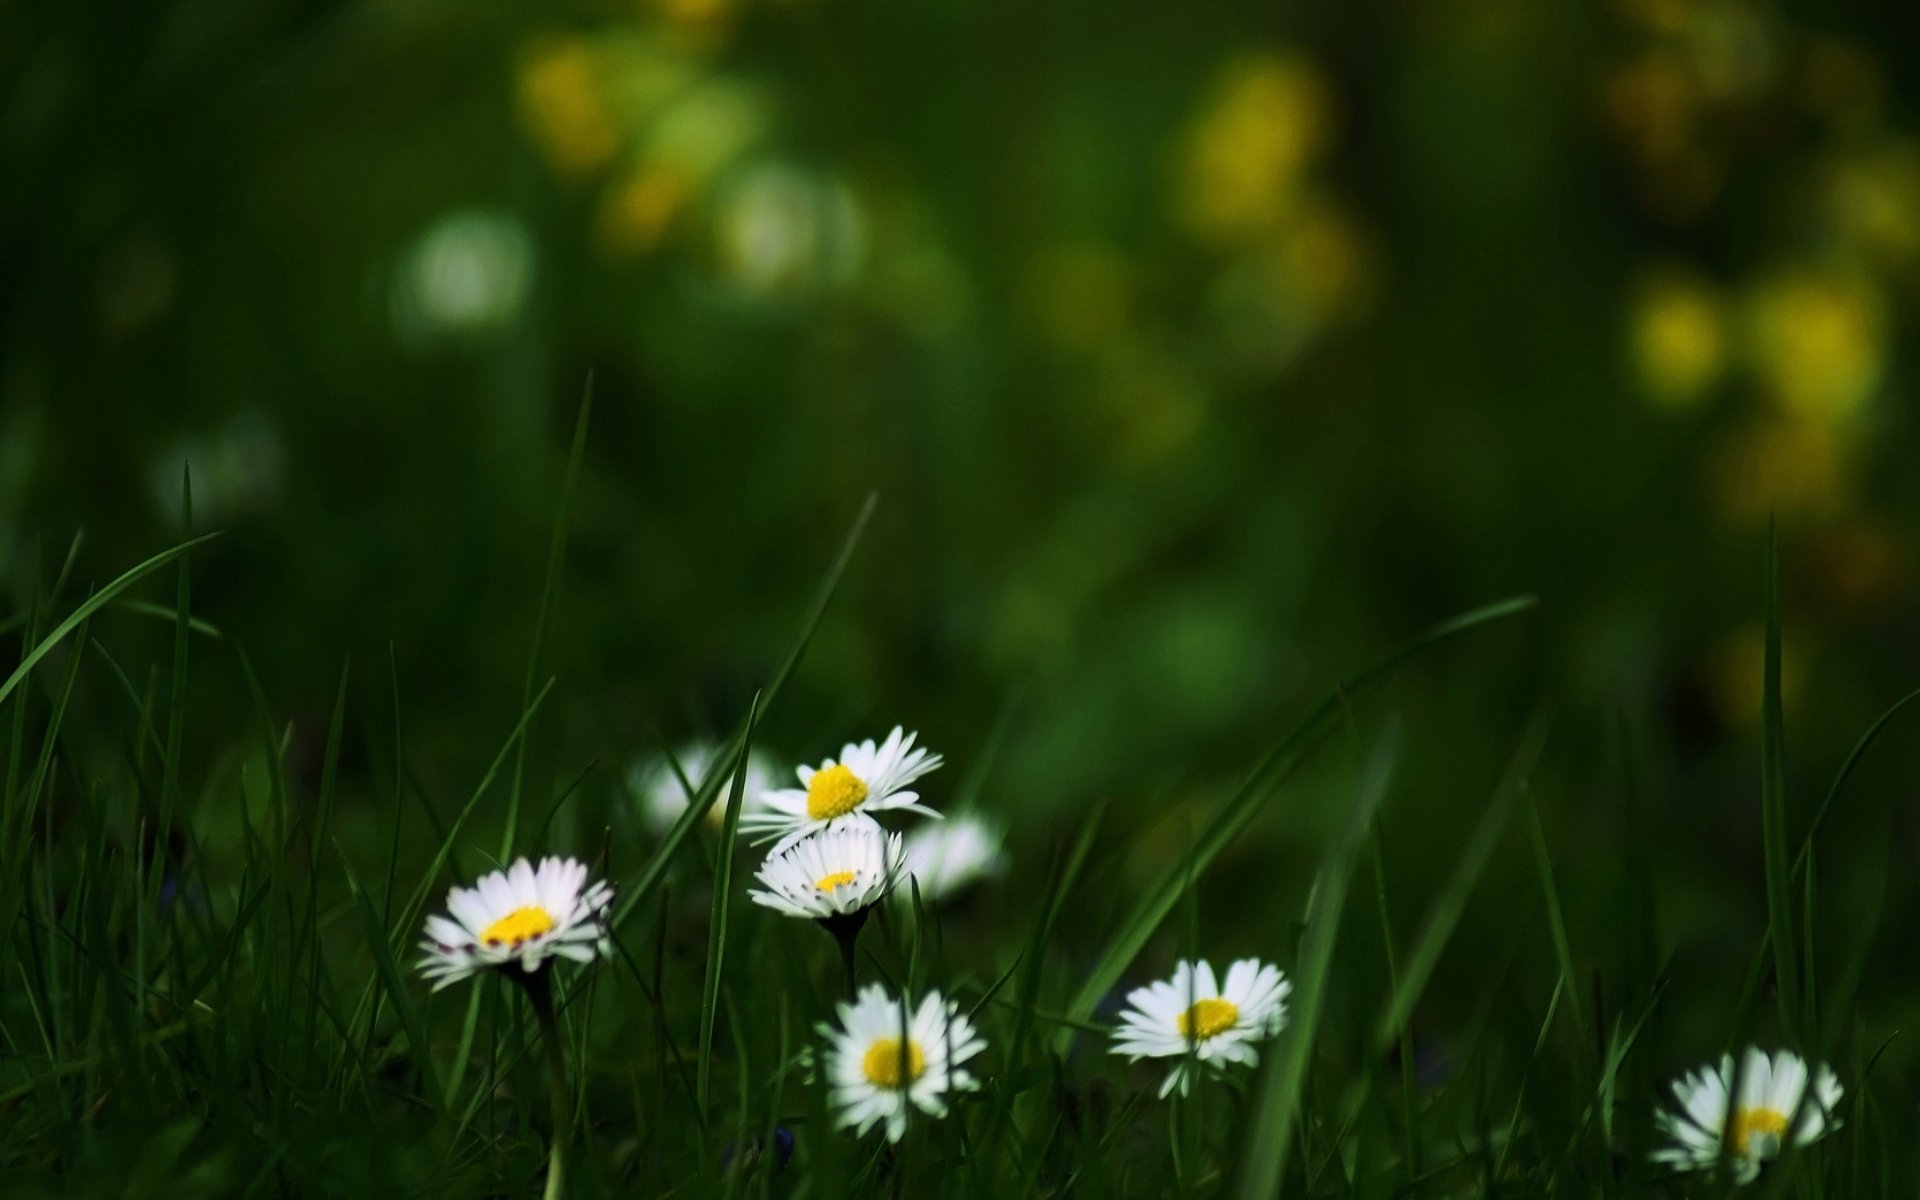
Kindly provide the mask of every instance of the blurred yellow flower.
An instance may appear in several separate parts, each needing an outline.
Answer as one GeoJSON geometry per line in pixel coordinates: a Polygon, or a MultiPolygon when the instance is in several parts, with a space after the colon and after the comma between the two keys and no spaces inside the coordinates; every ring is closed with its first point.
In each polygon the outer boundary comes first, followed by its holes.
{"type": "Polygon", "coordinates": [[[1865,262],[1909,263],[1920,254],[1920,145],[1904,138],[1866,152],[1841,157],[1831,168],[1825,190],[1826,216],[1837,231],[1865,262]]]}
{"type": "Polygon", "coordinates": [[[680,32],[694,35],[705,42],[715,40],[729,30],[736,12],[734,0],[651,0],[651,6],[665,22],[680,32]]]}
{"type": "Polygon", "coordinates": [[[1142,469],[1163,462],[1188,445],[1204,423],[1208,401],[1201,386],[1175,357],[1149,345],[1133,343],[1116,346],[1102,358],[1091,399],[1092,439],[1115,465],[1142,469]]]}
{"type": "Polygon", "coordinates": [[[1302,205],[1284,233],[1277,250],[1278,268],[1321,319],[1349,314],[1364,305],[1371,281],[1374,251],[1359,223],[1330,201],[1310,200],[1302,205]]]}
{"type": "Polygon", "coordinates": [[[1298,55],[1264,55],[1232,62],[1222,70],[1212,96],[1188,135],[1179,182],[1178,208],[1186,224],[1201,236],[1232,237],[1268,222],[1290,205],[1298,180],[1322,146],[1328,120],[1326,88],[1314,67],[1298,55]]]}
{"type": "Polygon", "coordinates": [[[619,258],[641,253],[658,245],[675,216],[681,212],[688,200],[689,186],[679,174],[661,167],[649,167],[635,171],[608,188],[600,199],[597,216],[596,233],[602,252],[610,257],[619,258]]]}
{"type": "Polygon", "coordinates": [[[1753,420],[1732,430],[1706,461],[1709,487],[1723,515],[1745,522],[1763,521],[1771,515],[1823,514],[1840,508],[1848,498],[1849,464],[1845,441],[1825,424],[1784,415],[1774,415],[1753,420]]]}
{"type": "Polygon", "coordinates": [[[1771,394],[1794,416],[1842,425],[1856,418],[1880,381],[1885,359],[1886,316],[1879,290],[1863,276],[1794,268],[1760,283],[1751,296],[1747,354],[1771,394]]]}
{"type": "Polygon", "coordinates": [[[1801,100],[1809,111],[1840,126],[1860,127],[1877,120],[1883,107],[1886,88],[1884,74],[1871,52],[1863,46],[1836,38],[1817,37],[1810,40],[1803,53],[1800,80],[1801,100]]]}
{"type": "Polygon", "coordinates": [[[1681,409],[1697,405],[1723,376],[1727,355],[1726,319],[1722,297],[1707,281],[1688,271],[1663,267],[1645,274],[1635,289],[1628,325],[1629,354],[1644,397],[1659,407],[1681,409]]]}
{"type": "Polygon", "coordinates": [[[598,62],[591,44],[578,37],[540,39],[527,48],[520,61],[516,83],[517,102],[521,121],[556,168],[565,174],[584,175],[607,163],[619,149],[620,133],[602,95],[598,62]]]}
{"type": "Polygon", "coordinates": [[[1076,351],[1090,351],[1124,335],[1130,302],[1131,274],[1129,265],[1112,248],[1088,241],[1063,242],[1045,248],[1028,263],[1023,283],[1026,301],[1038,327],[1057,345],[1076,351]]]}

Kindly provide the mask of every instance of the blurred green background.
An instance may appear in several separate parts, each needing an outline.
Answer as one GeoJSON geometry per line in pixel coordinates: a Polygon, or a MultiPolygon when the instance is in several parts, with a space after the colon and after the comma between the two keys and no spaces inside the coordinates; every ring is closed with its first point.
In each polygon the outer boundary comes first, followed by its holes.
{"type": "MultiPolygon", "coordinates": [[[[1393,692],[1412,744],[1388,829],[1410,914],[1447,869],[1528,716],[1556,714],[1539,791],[1588,950],[1623,942],[1715,998],[1688,1001],[1712,1028],[1762,927],[1758,802],[1761,567],[1768,515],[1778,515],[1786,578],[1786,692],[1796,837],[1853,738],[1920,677],[1909,346],[1920,270],[1920,90],[1912,14],[1890,4],[1684,0],[1597,3],[922,5],[806,0],[666,0],[562,6],[191,0],[160,6],[15,3],[0,14],[0,578],[16,612],[84,530],[74,579],[98,584],[180,536],[180,468],[192,468],[195,526],[228,533],[195,557],[194,611],[245,648],[312,771],[344,660],[355,660],[342,817],[378,845],[395,672],[411,771],[445,804],[471,786],[518,714],[569,438],[590,377],[593,413],[543,675],[560,677],[535,743],[552,776],[616,797],[629,760],[735,723],[790,642],[824,570],[870,492],[879,504],[831,615],[765,731],[773,749],[809,761],[902,722],[965,772],[1009,696],[1020,696],[987,796],[1027,849],[1112,803],[1103,884],[1120,890],[1178,852],[1197,812],[1334,681],[1450,613],[1509,593],[1538,593],[1538,611],[1430,658],[1393,692]]],[[[1262,951],[1277,912],[1290,919],[1351,772],[1339,755],[1220,869],[1221,953],[1262,951]],[[1239,899],[1282,878],[1271,910],[1239,899]]],[[[1861,845],[1892,855],[1891,911],[1912,911],[1911,762],[1882,748],[1832,829],[1838,877],[1861,845]]],[[[192,682],[201,767],[256,735],[232,655],[199,645],[192,682]]],[[[135,713],[119,682],[89,668],[78,695],[106,761],[123,752],[135,713]]],[[[118,614],[95,630],[137,674],[166,659],[167,624],[118,614]]],[[[1886,1023],[1920,1014],[1911,960],[1876,961],[1865,996],[1886,1023]]],[[[1534,886],[1523,851],[1496,871],[1469,921],[1493,930],[1534,886]]]]}

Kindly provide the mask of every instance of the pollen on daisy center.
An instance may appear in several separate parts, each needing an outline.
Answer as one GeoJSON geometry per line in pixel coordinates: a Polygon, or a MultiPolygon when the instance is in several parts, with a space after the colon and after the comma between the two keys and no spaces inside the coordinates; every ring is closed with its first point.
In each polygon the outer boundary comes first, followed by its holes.
{"type": "Polygon", "coordinates": [[[482,939],[486,944],[494,946],[507,943],[517,946],[531,938],[550,931],[556,926],[553,917],[544,908],[536,906],[526,906],[514,910],[492,924],[482,933],[482,939]]]}
{"type": "Polygon", "coordinates": [[[1235,1004],[1222,998],[1205,998],[1197,1001],[1188,1009],[1177,1015],[1176,1028],[1182,1037],[1197,1040],[1205,1040],[1234,1028],[1238,1022],[1239,1010],[1235,1004]]]}
{"type": "Polygon", "coordinates": [[[815,772],[808,784],[807,795],[807,815],[814,820],[828,820],[846,815],[860,806],[868,796],[868,786],[844,764],[836,764],[815,772]]]}
{"type": "Polygon", "coordinates": [[[857,877],[856,872],[848,870],[831,873],[817,880],[815,884],[816,889],[824,893],[831,893],[840,887],[853,883],[857,877]]]}
{"type": "Polygon", "coordinates": [[[880,1038],[873,1042],[863,1057],[862,1068],[865,1078],[874,1086],[891,1089],[899,1089],[917,1080],[925,1071],[924,1055],[919,1044],[909,1038],[903,1057],[899,1038],[880,1038]],[[904,1082],[901,1069],[904,1064],[906,1069],[904,1082]]]}
{"type": "Polygon", "coordinates": [[[1766,1149],[1770,1154],[1777,1151],[1786,1134],[1788,1125],[1787,1116],[1778,1110],[1766,1108],[1737,1108],[1734,1114],[1728,1141],[1734,1153],[1751,1156],[1755,1151],[1754,1140],[1760,1139],[1771,1145],[1766,1149]]]}

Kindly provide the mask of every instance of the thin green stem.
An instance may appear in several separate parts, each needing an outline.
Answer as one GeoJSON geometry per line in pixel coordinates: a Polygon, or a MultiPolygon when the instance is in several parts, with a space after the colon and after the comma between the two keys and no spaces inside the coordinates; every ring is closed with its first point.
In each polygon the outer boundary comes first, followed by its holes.
{"type": "Polygon", "coordinates": [[[568,1083],[563,1043],[554,1008],[549,968],[544,967],[530,975],[517,976],[525,988],[538,1023],[544,1045],[549,1079],[552,1125],[549,1168],[543,1195],[545,1200],[557,1200],[565,1194],[566,1148],[571,1125],[571,1089],[568,1083]]]}

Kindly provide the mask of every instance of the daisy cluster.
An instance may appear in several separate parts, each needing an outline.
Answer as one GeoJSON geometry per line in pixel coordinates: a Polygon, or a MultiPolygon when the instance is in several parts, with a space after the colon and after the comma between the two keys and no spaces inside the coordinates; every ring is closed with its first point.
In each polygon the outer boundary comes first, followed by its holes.
{"type": "MultiPolygon", "coordinates": [[[[895,813],[940,818],[913,787],[944,761],[897,726],[884,740],[845,744],[837,758],[796,769],[798,787],[775,788],[773,768],[756,756],[747,761],[741,830],[769,847],[750,898],[782,915],[818,921],[841,941],[853,999],[837,1005],[837,1024],[822,1024],[823,1072],[838,1125],[899,1141],[914,1113],[943,1118],[953,1097],[980,1087],[965,1065],[985,1049],[985,1040],[956,1002],[934,990],[915,999],[875,984],[853,989],[854,941],[867,913],[909,877],[932,899],[947,897],[1002,870],[1001,829],[977,814],[964,813],[905,833],[887,830],[878,818],[895,813]]],[[[523,858],[449,893],[446,914],[426,918],[420,968],[437,989],[493,969],[543,990],[545,967],[556,957],[586,963],[608,951],[612,888],[575,859],[547,857],[534,864],[523,858]]],[[[1683,1075],[1671,1085],[1676,1105],[1654,1118],[1664,1141],[1650,1159],[1675,1171],[1711,1171],[1736,1186],[1757,1180],[1765,1164],[1838,1128],[1842,1087],[1831,1068],[1811,1065],[1793,1052],[1750,1049],[1683,1075]]],[[[1276,966],[1246,957],[1218,972],[1205,960],[1180,961],[1170,977],[1131,990],[1113,1035],[1113,1054],[1168,1063],[1158,1094],[1187,1093],[1197,1078],[1257,1065],[1263,1045],[1286,1027],[1291,983],[1276,966]]],[[[646,765],[629,777],[647,822],[662,830],[677,821],[718,759],[711,747],[692,746],[673,759],[646,765]]]]}

